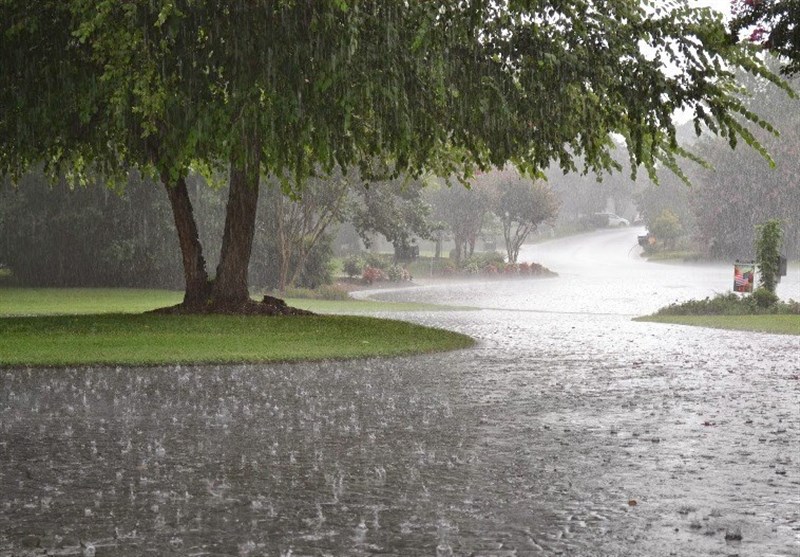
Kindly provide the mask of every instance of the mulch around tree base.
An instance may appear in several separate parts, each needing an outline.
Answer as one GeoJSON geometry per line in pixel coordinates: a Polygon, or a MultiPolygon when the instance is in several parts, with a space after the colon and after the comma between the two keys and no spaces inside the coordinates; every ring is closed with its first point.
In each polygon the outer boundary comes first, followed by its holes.
{"type": "Polygon", "coordinates": [[[146,313],[167,315],[214,314],[237,315],[289,316],[310,316],[315,314],[309,311],[289,306],[283,300],[270,296],[264,296],[260,302],[252,300],[238,303],[216,303],[205,305],[195,305],[189,306],[182,304],[156,309],[146,313]]]}

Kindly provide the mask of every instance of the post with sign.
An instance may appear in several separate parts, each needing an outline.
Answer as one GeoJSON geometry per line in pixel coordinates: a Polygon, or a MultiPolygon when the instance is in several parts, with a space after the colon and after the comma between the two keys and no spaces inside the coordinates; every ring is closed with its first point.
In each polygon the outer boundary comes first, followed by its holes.
{"type": "Polygon", "coordinates": [[[734,265],[734,292],[745,293],[752,293],[755,273],[755,261],[745,262],[737,260],[734,265]]]}

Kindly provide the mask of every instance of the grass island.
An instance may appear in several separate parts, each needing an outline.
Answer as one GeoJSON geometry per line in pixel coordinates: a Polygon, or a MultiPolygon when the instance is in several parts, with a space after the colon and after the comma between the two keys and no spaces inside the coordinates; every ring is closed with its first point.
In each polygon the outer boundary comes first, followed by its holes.
{"type": "MultiPolygon", "coordinates": [[[[330,315],[274,317],[222,315],[158,315],[141,312],[180,301],[180,292],[123,289],[26,289],[0,288],[0,367],[23,366],[136,365],[281,362],[400,356],[468,348],[475,341],[466,335],[395,320],[356,315],[330,315]]],[[[393,304],[353,300],[338,302],[289,299],[288,304],[321,313],[343,313],[447,310],[456,308],[418,304],[393,304]]]]}

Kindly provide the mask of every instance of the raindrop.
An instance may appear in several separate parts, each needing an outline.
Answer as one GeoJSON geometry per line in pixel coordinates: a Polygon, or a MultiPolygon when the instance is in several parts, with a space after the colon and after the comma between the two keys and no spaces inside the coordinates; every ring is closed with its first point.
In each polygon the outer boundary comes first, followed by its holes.
{"type": "Polygon", "coordinates": [[[453,557],[453,552],[449,542],[449,536],[451,528],[450,524],[443,520],[438,523],[437,528],[438,542],[436,550],[436,557],[453,557]]]}
{"type": "Polygon", "coordinates": [[[354,541],[356,545],[362,545],[365,543],[368,530],[363,517],[358,525],[355,529],[354,541]]]}

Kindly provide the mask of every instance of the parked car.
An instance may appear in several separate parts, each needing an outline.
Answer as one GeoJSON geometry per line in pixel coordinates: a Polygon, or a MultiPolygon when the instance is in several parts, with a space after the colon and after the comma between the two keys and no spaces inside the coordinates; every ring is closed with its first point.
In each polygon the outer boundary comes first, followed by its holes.
{"type": "Polygon", "coordinates": [[[595,213],[595,217],[601,220],[605,218],[606,225],[612,227],[628,226],[631,224],[628,220],[613,213],[595,213]]]}

